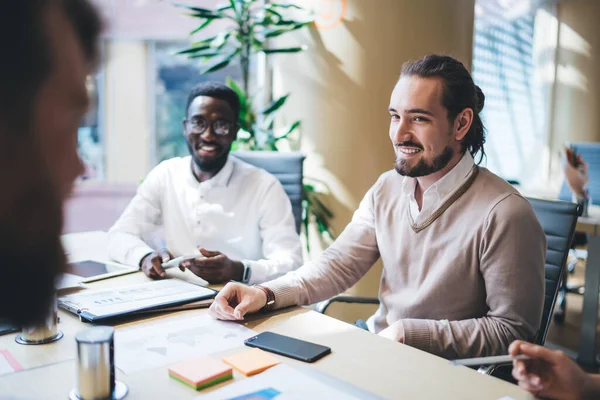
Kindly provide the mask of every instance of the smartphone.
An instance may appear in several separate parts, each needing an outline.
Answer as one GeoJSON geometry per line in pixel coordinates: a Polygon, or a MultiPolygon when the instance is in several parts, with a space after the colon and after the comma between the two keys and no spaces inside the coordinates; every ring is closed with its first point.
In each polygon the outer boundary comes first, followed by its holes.
{"type": "Polygon", "coordinates": [[[311,363],[318,360],[326,355],[331,353],[331,349],[328,347],[278,334],[271,332],[263,332],[244,341],[247,346],[254,347],[277,354],[285,356],[302,361],[311,363]]]}

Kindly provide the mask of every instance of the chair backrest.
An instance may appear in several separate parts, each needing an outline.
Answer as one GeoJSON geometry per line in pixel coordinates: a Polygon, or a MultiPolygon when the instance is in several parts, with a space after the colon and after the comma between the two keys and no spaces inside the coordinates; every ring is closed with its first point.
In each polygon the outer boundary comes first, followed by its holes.
{"type": "Polygon", "coordinates": [[[571,243],[573,239],[578,213],[577,205],[569,202],[540,200],[528,198],[547,238],[547,247],[545,263],[545,299],[541,324],[535,342],[540,345],[544,344],[550,323],[561,281],[564,275],[565,266],[571,243]]]}
{"type": "Polygon", "coordinates": [[[244,151],[237,151],[230,154],[247,163],[265,170],[275,176],[282,184],[286,193],[290,199],[295,220],[297,233],[300,233],[302,218],[303,162],[305,157],[302,153],[290,152],[244,151]]]}
{"type": "MultiPolygon", "coordinates": [[[[589,179],[588,188],[591,198],[592,204],[600,205],[600,143],[585,143],[571,143],[570,147],[576,151],[576,153],[581,155],[584,161],[588,163],[588,175],[589,179]]],[[[561,188],[559,199],[565,201],[572,201],[572,193],[565,180],[561,188]]]]}

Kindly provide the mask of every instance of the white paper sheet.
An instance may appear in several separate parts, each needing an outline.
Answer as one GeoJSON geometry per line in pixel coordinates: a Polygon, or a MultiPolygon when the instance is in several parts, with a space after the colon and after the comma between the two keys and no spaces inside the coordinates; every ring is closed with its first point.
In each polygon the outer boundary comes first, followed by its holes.
{"type": "Polygon", "coordinates": [[[234,322],[217,321],[206,314],[198,317],[147,327],[143,327],[115,333],[115,356],[116,366],[127,374],[147,369],[170,365],[179,361],[211,353],[223,351],[236,347],[243,346],[243,341],[255,335],[254,331],[234,322]]]}
{"type": "Polygon", "coordinates": [[[308,374],[308,368],[300,370],[284,364],[280,364],[252,377],[240,379],[221,388],[194,398],[194,400],[240,400],[244,399],[261,400],[273,399],[280,400],[297,400],[304,399],[316,400],[327,399],[344,400],[377,399],[378,397],[337,379],[326,375],[314,369],[308,374]]]}

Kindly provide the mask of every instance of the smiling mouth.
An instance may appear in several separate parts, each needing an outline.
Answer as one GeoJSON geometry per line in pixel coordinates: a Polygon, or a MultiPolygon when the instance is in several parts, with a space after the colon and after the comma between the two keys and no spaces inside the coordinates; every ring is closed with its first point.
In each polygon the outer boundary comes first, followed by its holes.
{"type": "Polygon", "coordinates": [[[402,146],[398,146],[398,150],[401,155],[408,157],[410,157],[422,152],[422,150],[418,148],[414,147],[402,146]]]}
{"type": "Polygon", "coordinates": [[[220,149],[220,147],[216,145],[205,144],[201,144],[196,146],[196,151],[202,154],[208,155],[212,155],[217,153],[220,149]]]}

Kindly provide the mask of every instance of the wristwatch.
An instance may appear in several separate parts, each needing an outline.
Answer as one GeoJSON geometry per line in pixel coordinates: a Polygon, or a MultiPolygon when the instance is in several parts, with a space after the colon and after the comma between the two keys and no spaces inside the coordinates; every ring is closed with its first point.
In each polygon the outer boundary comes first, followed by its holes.
{"type": "Polygon", "coordinates": [[[246,261],[241,261],[244,267],[243,275],[241,283],[243,283],[247,284],[249,281],[251,277],[251,269],[250,264],[246,261]]]}
{"type": "Polygon", "coordinates": [[[275,296],[273,291],[267,287],[260,285],[254,285],[254,287],[263,291],[266,295],[266,302],[265,304],[259,311],[263,313],[271,311],[273,309],[275,302],[275,296]]]}

